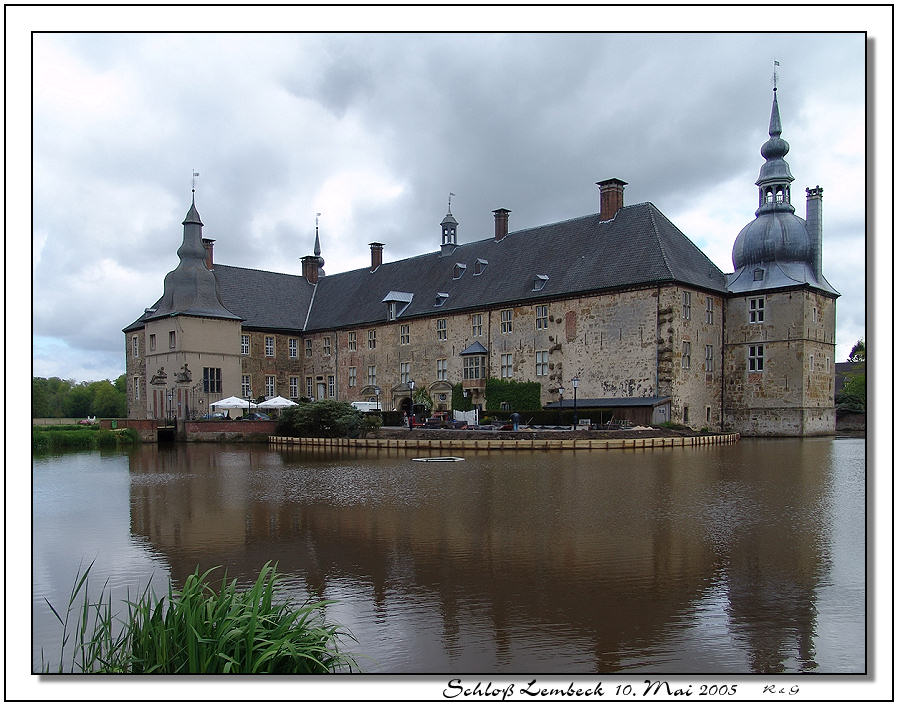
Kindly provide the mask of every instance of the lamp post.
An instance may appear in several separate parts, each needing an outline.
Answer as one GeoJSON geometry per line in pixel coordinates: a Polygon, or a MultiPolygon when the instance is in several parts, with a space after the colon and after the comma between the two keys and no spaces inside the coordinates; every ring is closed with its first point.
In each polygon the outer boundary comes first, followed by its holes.
{"type": "Polygon", "coordinates": [[[558,422],[560,426],[561,420],[561,412],[563,405],[563,395],[565,391],[564,387],[558,387],[559,401],[559,409],[558,422]]]}
{"type": "Polygon", "coordinates": [[[415,385],[415,380],[409,380],[408,385],[410,394],[409,403],[409,414],[408,418],[409,422],[409,429],[412,430],[413,429],[414,407],[414,400],[413,400],[415,385]]]}
{"type": "Polygon", "coordinates": [[[374,390],[376,395],[377,401],[377,411],[381,411],[379,398],[381,393],[381,389],[379,387],[375,387],[374,390]]]}
{"type": "Polygon", "coordinates": [[[571,380],[574,392],[574,428],[576,428],[578,424],[577,405],[577,392],[580,382],[579,377],[575,377],[571,380]]]}

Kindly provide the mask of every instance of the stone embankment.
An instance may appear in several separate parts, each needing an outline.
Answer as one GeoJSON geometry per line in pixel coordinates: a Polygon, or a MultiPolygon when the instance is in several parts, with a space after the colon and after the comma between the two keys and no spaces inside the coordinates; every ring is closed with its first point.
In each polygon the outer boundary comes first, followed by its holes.
{"type": "Polygon", "coordinates": [[[395,450],[406,449],[436,451],[483,450],[588,450],[690,447],[736,443],[741,438],[739,434],[709,434],[687,433],[665,429],[652,429],[605,431],[578,430],[501,432],[497,431],[406,429],[381,429],[376,437],[355,439],[343,438],[310,438],[269,436],[269,445],[281,447],[384,449],[395,450]]]}

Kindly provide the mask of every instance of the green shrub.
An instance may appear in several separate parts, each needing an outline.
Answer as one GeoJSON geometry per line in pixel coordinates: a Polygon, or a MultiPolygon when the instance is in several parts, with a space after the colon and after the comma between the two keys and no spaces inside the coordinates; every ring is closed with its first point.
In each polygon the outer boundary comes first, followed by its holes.
{"type": "MultiPolygon", "coordinates": [[[[170,582],[167,596],[158,599],[148,585],[135,601],[126,600],[127,614],[123,619],[112,611],[112,595],[104,586],[96,602],[89,601],[88,576],[92,565],[77,576],[63,617],[47,600],[63,631],[57,672],[133,674],[210,674],[240,673],[317,674],[355,668],[355,661],[339,649],[339,641],[350,634],[324,620],[324,608],[330,601],[305,604],[297,609],[273,599],[278,576],[275,567],[266,562],[251,589],[238,592],[235,579],[229,583],[226,574],[217,590],[209,581],[210,570],[200,574],[198,569],[186,579],[183,589],[176,591],[170,582]],[[76,638],[69,655],[65,651],[71,637],[76,638]],[[72,635],[69,629],[73,612],[76,617],[72,635]],[[75,606],[83,591],[80,607],[75,606]]],[[[49,672],[50,664],[43,662],[43,672],[49,672]]]]}
{"type": "Polygon", "coordinates": [[[302,402],[283,411],[276,427],[276,434],[284,436],[336,438],[337,437],[358,437],[362,428],[362,414],[349,403],[332,400],[322,400],[315,402],[302,402]]]}
{"type": "Polygon", "coordinates": [[[64,451],[90,450],[100,448],[114,448],[120,445],[140,442],[140,437],[138,431],[131,429],[116,430],[100,429],[94,426],[79,426],[67,425],[62,428],[53,426],[32,428],[32,452],[37,453],[44,453],[64,451]]]}
{"type": "Polygon", "coordinates": [[[540,408],[541,384],[537,382],[525,382],[491,378],[486,381],[485,389],[486,405],[488,409],[498,409],[504,402],[511,411],[517,410],[536,409],[540,408]]]}
{"type": "Polygon", "coordinates": [[[362,423],[362,435],[366,436],[370,433],[375,433],[382,427],[383,423],[381,415],[375,412],[376,413],[368,413],[363,416],[362,423]]]}

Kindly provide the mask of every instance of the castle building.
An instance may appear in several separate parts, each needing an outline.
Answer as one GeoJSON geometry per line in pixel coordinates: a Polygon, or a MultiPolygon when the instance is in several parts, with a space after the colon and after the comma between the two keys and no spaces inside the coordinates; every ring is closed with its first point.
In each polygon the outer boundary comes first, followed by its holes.
{"type": "Polygon", "coordinates": [[[756,216],[735,238],[732,273],[725,274],[651,203],[624,205],[624,180],[598,181],[599,212],[556,223],[509,232],[509,209],[495,209],[493,237],[459,244],[459,224],[450,209],[440,224],[439,250],[393,262],[383,262],[383,243],[370,242],[370,267],[325,276],[317,225],[313,254],[302,258],[301,276],[217,264],[194,202],[185,217],[178,266],[165,277],[163,296],[125,329],[129,416],[137,418],[185,418],[206,412],[210,403],[227,396],[300,398],[380,401],[385,409],[407,409],[414,387],[427,390],[436,410],[451,410],[452,387],[460,382],[472,404],[486,406],[485,383],[492,378],[539,383],[542,406],[569,406],[576,377],[580,407],[627,409],[644,421],[670,421],[751,435],[814,435],[834,432],[835,291],[822,274],[822,188],[808,188],[806,220],[796,216],[775,88],[767,142],[762,145],[756,216]]]}

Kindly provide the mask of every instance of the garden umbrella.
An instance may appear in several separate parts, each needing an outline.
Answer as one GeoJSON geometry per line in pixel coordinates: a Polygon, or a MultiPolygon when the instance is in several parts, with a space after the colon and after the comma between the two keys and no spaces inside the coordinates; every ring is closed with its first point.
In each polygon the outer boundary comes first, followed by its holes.
{"type": "Polygon", "coordinates": [[[266,400],[256,406],[260,408],[267,409],[279,409],[287,407],[295,406],[298,404],[284,397],[279,396],[266,400]]]}
{"type": "Polygon", "coordinates": [[[256,404],[244,399],[233,396],[211,403],[211,406],[224,409],[245,408],[253,408],[257,406],[256,404]]]}

